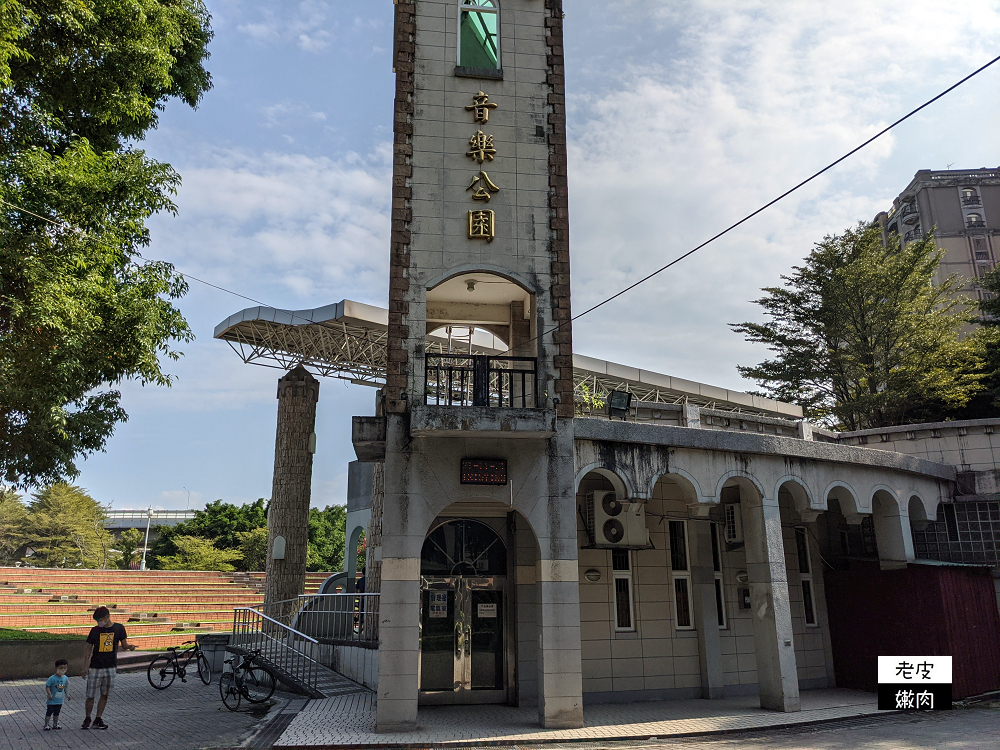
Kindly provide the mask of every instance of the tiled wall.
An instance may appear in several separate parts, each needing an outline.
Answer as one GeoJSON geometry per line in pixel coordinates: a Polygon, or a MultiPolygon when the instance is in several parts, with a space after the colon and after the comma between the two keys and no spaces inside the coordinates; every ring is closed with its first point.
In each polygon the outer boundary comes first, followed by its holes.
{"type": "MultiPolygon", "coordinates": [[[[707,521],[687,518],[688,512],[679,487],[668,480],[659,481],[647,506],[646,520],[653,549],[632,552],[635,632],[615,632],[611,551],[580,549],[581,632],[584,693],[594,700],[616,700],[612,693],[629,693],[628,699],[637,697],[633,691],[644,691],[648,697],[698,697],[702,694],[697,631],[677,628],[669,554],[668,519],[687,520],[688,525],[707,521]],[[583,573],[592,568],[602,572],[597,583],[588,582],[583,573]]],[[[805,621],[790,496],[782,496],[782,516],[798,675],[802,687],[826,686],[828,679],[829,648],[826,644],[822,570],[817,543],[810,535],[810,549],[818,626],[806,626],[805,621]]],[[[721,550],[728,627],[719,631],[724,677],[730,694],[747,690],[757,683],[755,650],[750,610],[738,609],[736,573],[746,570],[744,549],[728,552],[721,550]]],[[[613,488],[607,480],[592,473],[582,481],[576,503],[583,506],[587,492],[613,488]]],[[[578,525],[581,548],[589,543],[581,520],[578,525]]]]}

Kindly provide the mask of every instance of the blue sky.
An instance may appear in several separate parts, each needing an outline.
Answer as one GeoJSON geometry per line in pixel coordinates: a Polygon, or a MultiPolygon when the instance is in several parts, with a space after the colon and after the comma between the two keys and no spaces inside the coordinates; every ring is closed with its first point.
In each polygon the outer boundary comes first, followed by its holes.
{"type": "MultiPolygon", "coordinates": [[[[573,305],[579,311],[707,238],[831,161],[899,116],[998,54],[1000,4],[976,0],[955,7],[941,2],[662,2],[565,0],[573,305]]],[[[148,256],[170,260],[180,270],[280,308],[309,308],[348,298],[384,306],[387,296],[392,96],[390,0],[273,3],[208,0],[216,33],[208,66],[216,83],[196,112],[172,102],[142,147],[182,174],[178,216],[155,217],[148,256]]],[[[751,300],[808,252],[813,242],[884,210],[918,170],[1000,165],[1000,64],[800,192],[643,287],[574,324],[575,351],[726,387],[746,388],[734,365],[757,363],[766,353],[730,332],[726,323],[761,318],[751,300]]],[[[102,452],[82,462],[78,483],[112,507],[197,508],[217,498],[236,503],[270,496],[278,370],[243,364],[226,345],[211,338],[214,325],[250,302],[194,282],[181,307],[198,337],[168,369],[178,378],[170,390],[124,384],[123,404],[130,415],[102,452]]],[[[373,413],[374,390],[324,378],[319,401],[313,505],[345,503],[351,415],[373,413]]]]}

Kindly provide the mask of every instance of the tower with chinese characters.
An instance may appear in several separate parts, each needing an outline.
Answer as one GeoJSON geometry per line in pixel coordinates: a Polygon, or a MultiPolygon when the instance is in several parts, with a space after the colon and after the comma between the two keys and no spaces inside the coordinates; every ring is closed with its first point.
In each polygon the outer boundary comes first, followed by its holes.
{"type": "Polygon", "coordinates": [[[494,702],[538,706],[540,723],[551,728],[583,725],[575,493],[562,15],[561,0],[422,0],[395,4],[394,66],[396,79],[387,385],[385,389],[386,445],[380,547],[370,554],[380,565],[380,664],[377,723],[381,732],[415,727],[418,704],[494,702]]]}

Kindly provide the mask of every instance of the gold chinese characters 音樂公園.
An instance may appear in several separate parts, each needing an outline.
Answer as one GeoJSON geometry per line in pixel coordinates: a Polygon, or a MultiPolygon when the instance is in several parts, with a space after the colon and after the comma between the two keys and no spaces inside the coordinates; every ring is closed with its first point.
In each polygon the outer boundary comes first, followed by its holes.
{"type": "MultiPolygon", "coordinates": [[[[490,243],[495,237],[495,211],[488,209],[470,209],[468,213],[468,238],[474,240],[485,240],[490,243]]],[[[466,155],[480,165],[488,161],[492,162],[497,153],[493,140],[493,135],[484,133],[480,128],[469,140],[469,148],[466,155]]],[[[491,179],[485,170],[480,170],[472,179],[466,191],[472,191],[472,201],[489,202],[493,194],[499,193],[501,188],[491,179]]],[[[489,95],[480,90],[473,98],[473,104],[465,106],[465,110],[473,112],[474,122],[488,124],[490,110],[499,107],[495,102],[489,102],[489,95]]]]}

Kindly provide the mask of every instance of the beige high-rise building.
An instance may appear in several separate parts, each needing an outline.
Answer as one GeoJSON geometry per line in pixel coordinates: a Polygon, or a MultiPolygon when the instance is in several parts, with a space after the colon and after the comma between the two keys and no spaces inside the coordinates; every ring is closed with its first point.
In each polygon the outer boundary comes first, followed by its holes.
{"type": "Polygon", "coordinates": [[[973,298],[982,298],[983,291],[973,282],[994,267],[1000,258],[1000,167],[970,170],[918,171],[909,184],[893,202],[893,207],[887,212],[880,212],[874,220],[882,226],[886,239],[895,231],[902,243],[913,241],[932,231],[938,244],[945,252],[936,281],[941,281],[953,272],[971,280],[962,290],[973,298]]]}

